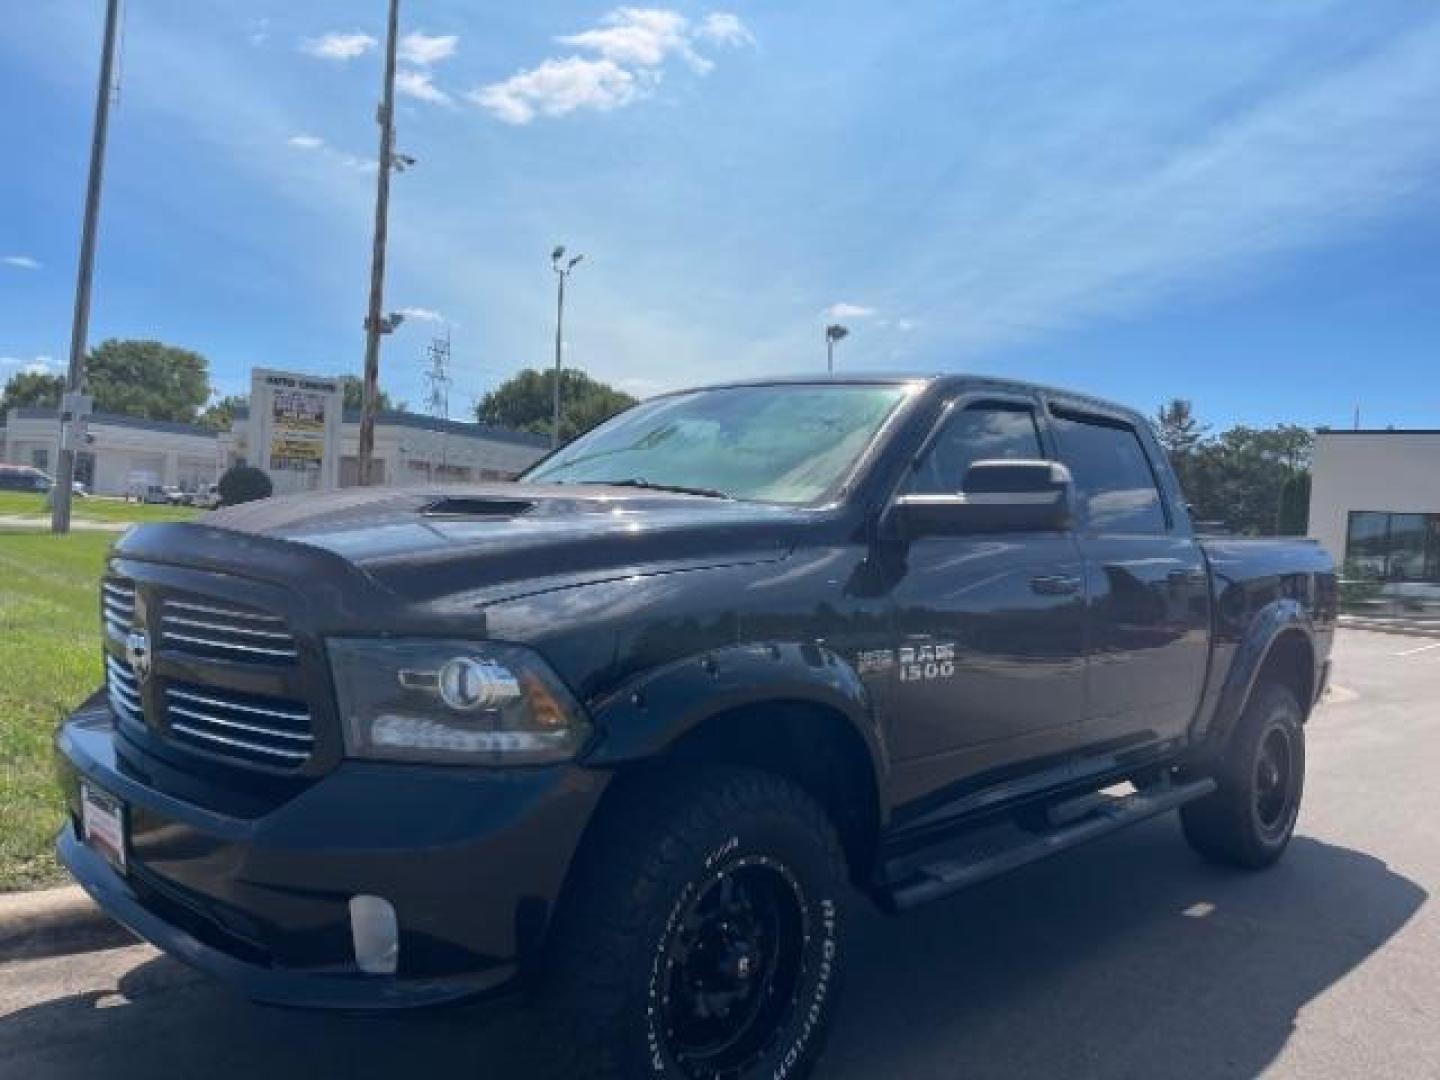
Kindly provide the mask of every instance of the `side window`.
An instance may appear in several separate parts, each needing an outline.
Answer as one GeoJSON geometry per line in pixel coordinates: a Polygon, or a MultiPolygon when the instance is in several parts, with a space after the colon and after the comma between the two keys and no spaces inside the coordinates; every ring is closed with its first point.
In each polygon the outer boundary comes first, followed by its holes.
{"type": "Polygon", "coordinates": [[[1072,470],[1082,526],[1097,532],[1143,534],[1163,534],[1169,524],[1153,471],[1137,434],[1128,426],[1062,415],[1055,416],[1053,425],[1062,461],[1072,470]]]}
{"type": "Polygon", "coordinates": [[[1030,408],[1002,403],[978,403],[954,414],[921,460],[908,485],[908,492],[926,494],[955,494],[961,490],[966,471],[975,461],[994,459],[1037,459],[1043,457],[1035,420],[1030,408]]]}

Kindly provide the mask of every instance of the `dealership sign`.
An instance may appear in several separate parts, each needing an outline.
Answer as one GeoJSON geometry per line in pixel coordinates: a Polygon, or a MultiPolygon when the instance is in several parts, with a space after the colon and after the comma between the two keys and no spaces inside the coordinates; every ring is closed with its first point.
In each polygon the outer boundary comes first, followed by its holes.
{"type": "Polygon", "coordinates": [[[251,431],[249,441],[251,462],[269,474],[277,493],[337,487],[340,427],[344,393],[339,379],[262,369],[253,369],[250,402],[251,431]]]}

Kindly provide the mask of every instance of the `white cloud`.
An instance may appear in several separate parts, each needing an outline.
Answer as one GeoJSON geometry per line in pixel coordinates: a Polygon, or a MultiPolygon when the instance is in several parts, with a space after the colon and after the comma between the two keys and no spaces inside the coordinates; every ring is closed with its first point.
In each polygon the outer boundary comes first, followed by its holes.
{"type": "Polygon", "coordinates": [[[431,103],[448,105],[454,103],[451,95],[434,84],[433,77],[429,71],[402,69],[396,72],[395,89],[400,94],[431,103]]]}
{"type": "Polygon", "coordinates": [[[558,117],[582,109],[607,111],[634,103],[660,84],[667,62],[678,55],[696,74],[709,74],[715,62],[697,51],[696,42],[730,46],[753,43],[753,37],[738,17],[724,13],[710,13],[697,27],[684,14],[664,9],[621,7],[603,17],[599,26],[557,38],[558,42],[587,54],[549,58],[504,80],[469,92],[467,98],[499,119],[510,124],[527,124],[538,116],[558,117]]]}
{"type": "Polygon", "coordinates": [[[269,17],[260,17],[250,21],[249,40],[252,45],[258,47],[263,45],[268,41],[270,21],[269,17]]]}
{"type": "Polygon", "coordinates": [[[17,268],[29,270],[36,270],[41,267],[41,263],[32,257],[27,255],[14,254],[4,256],[0,261],[6,264],[17,268]]]}
{"type": "Polygon", "coordinates": [[[407,320],[420,322],[441,323],[447,321],[442,313],[435,310],[417,306],[415,307],[404,307],[398,310],[407,320]]]}
{"type": "Polygon", "coordinates": [[[45,355],[35,356],[34,361],[24,364],[21,368],[21,372],[27,374],[52,374],[57,370],[52,357],[45,355]]]}
{"type": "Polygon", "coordinates": [[[403,35],[398,44],[398,57],[403,61],[423,66],[429,66],[449,58],[455,54],[458,44],[458,35],[428,35],[418,31],[414,31],[403,35]]]}
{"type": "Polygon", "coordinates": [[[358,57],[376,47],[378,43],[376,39],[370,35],[362,32],[330,32],[318,38],[308,39],[302,43],[301,50],[314,57],[330,60],[346,61],[358,57]]]}
{"type": "Polygon", "coordinates": [[[852,319],[868,318],[876,313],[874,308],[847,302],[837,302],[824,310],[823,314],[826,318],[835,319],[847,318],[852,319]]]}
{"type": "Polygon", "coordinates": [[[609,60],[587,60],[576,56],[563,59],[546,61],[537,68],[521,72],[502,82],[471,91],[468,98],[503,122],[520,125],[527,124],[538,115],[557,117],[584,108],[606,111],[630,104],[644,91],[636,75],[609,60]]]}
{"type": "Polygon", "coordinates": [[[712,12],[705,17],[696,32],[698,38],[729,46],[753,46],[756,42],[753,34],[735,14],[720,12],[712,12]]]}
{"type": "Polygon", "coordinates": [[[377,168],[374,159],[360,157],[330,146],[321,137],[309,134],[296,134],[287,139],[287,145],[306,152],[317,152],[325,158],[346,168],[364,172],[372,172],[377,168]]]}

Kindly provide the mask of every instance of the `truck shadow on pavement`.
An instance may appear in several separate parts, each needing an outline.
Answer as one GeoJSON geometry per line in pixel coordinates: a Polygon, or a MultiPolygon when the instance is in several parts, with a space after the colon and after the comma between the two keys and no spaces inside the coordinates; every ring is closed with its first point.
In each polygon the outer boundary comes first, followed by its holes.
{"type": "MultiPolygon", "coordinates": [[[[1299,1010],[1379,950],[1426,902],[1426,891],[1369,855],[1299,836],[1282,864],[1259,876],[1225,871],[1202,864],[1185,846],[1174,821],[1165,819],[891,921],[856,904],[847,999],[819,1074],[827,1080],[870,1078],[1228,1078],[1257,1076],[1289,1039],[1299,1010]]],[[[198,1077],[214,1080],[273,1080],[441,1075],[528,1079],[545,1073],[545,1038],[528,1013],[514,1005],[486,1012],[463,1008],[399,1018],[285,1012],[252,1006],[166,959],[152,959],[125,973],[113,1003],[94,993],[58,997],[0,1019],[0,1072],[36,1079],[198,1077]]]]}

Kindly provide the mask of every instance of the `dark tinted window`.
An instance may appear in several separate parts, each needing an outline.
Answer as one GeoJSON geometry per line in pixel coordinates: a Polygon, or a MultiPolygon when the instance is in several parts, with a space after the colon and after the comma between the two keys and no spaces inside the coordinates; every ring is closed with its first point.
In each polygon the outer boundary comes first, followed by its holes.
{"type": "Polygon", "coordinates": [[[955,414],[929,449],[917,468],[908,490],[917,493],[958,493],[962,488],[965,473],[974,461],[994,459],[1037,459],[1043,457],[1033,415],[1029,409],[993,404],[977,404],[955,414]]]}
{"type": "Polygon", "coordinates": [[[1167,531],[1167,521],[1153,472],[1137,435],[1131,428],[1060,416],[1056,416],[1054,425],[1061,458],[1073,472],[1081,522],[1089,529],[1098,532],[1155,534],[1167,531]]]}

